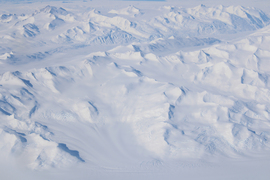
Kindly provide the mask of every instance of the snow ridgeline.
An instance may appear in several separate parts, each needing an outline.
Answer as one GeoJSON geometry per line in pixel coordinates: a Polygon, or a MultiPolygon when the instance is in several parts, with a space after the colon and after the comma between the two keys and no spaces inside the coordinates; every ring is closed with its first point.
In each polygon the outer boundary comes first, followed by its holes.
{"type": "Polygon", "coordinates": [[[0,38],[2,39],[0,45],[1,60],[7,60],[11,63],[17,63],[36,60],[43,59],[57,52],[62,52],[61,50],[67,46],[74,49],[85,46],[129,44],[135,42],[158,41],[148,46],[155,51],[164,51],[164,47],[169,49],[176,48],[189,47],[214,44],[220,42],[214,37],[221,34],[224,35],[253,31],[265,27],[269,22],[269,18],[263,11],[253,8],[247,8],[239,6],[233,6],[227,7],[223,6],[209,7],[202,5],[192,8],[182,8],[167,6],[161,7],[157,12],[152,15],[152,9],[139,9],[133,6],[117,10],[111,10],[106,12],[91,8],[86,11],[78,13],[68,11],[61,7],[47,6],[29,14],[0,14],[0,25],[3,30],[0,38]],[[1,57],[6,53],[13,53],[12,56],[1,57]],[[22,53],[23,46],[27,51],[27,53],[22,53]],[[34,47],[43,47],[41,48],[32,48],[34,47]]]}
{"type": "Polygon", "coordinates": [[[187,9],[168,7],[161,7],[162,15],[148,21],[136,20],[136,16],[143,19],[145,12],[130,7],[118,11],[114,10],[109,12],[118,16],[108,17],[95,10],[78,15],[61,8],[48,6],[30,15],[1,15],[1,26],[11,26],[22,33],[1,34],[7,43],[13,39],[26,39],[30,46],[36,45],[40,48],[29,50],[36,55],[30,55],[19,49],[12,43],[1,51],[10,50],[1,56],[2,66],[12,64],[19,70],[3,72],[0,78],[0,118],[0,146],[1,154],[12,156],[34,169],[44,169],[52,167],[65,167],[71,164],[82,162],[112,168],[116,162],[121,166],[134,163],[143,165],[148,159],[151,165],[162,163],[162,161],[189,158],[201,159],[222,156],[234,157],[243,156],[262,150],[269,150],[270,128],[269,116],[270,112],[270,84],[269,75],[270,41],[269,18],[259,10],[240,7],[223,7],[207,8],[203,6],[187,9]],[[115,44],[109,50],[74,56],[70,50],[77,44],[115,44]],[[210,36],[217,33],[232,33],[251,30],[256,32],[237,41],[223,42],[210,36]],[[23,55],[31,60],[38,59],[45,66],[41,68],[33,68],[26,71],[15,63],[32,63],[28,61],[21,61],[15,54],[23,55]],[[158,56],[159,51],[170,51],[171,47],[180,48],[186,45],[191,46],[210,45],[197,50],[179,51],[158,56]],[[71,57],[66,61],[60,61],[52,54],[66,53],[71,57]],[[67,44],[69,47],[60,51],[52,51],[49,46],[59,47],[67,44]],[[52,56],[56,65],[46,65],[46,61],[52,56]],[[189,34],[189,38],[181,37],[180,33],[189,34]],[[105,38],[114,31],[119,33],[105,38]],[[212,26],[218,22],[225,26],[212,26]],[[204,28],[206,21],[211,28],[204,28]],[[199,36],[207,33],[209,38],[199,36]],[[129,14],[134,22],[128,20],[129,14]],[[183,19],[178,22],[179,14],[183,19]],[[44,53],[36,50],[45,49],[44,53]],[[81,34],[81,40],[76,39],[81,34]],[[59,41],[61,35],[64,40],[59,41]]]}

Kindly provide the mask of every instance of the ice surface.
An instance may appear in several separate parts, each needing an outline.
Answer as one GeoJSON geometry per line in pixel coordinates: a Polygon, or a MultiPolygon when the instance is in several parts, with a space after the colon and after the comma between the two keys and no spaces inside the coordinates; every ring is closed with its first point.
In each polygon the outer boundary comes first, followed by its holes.
{"type": "Polygon", "coordinates": [[[3,172],[0,177],[4,179],[18,179],[19,175],[25,179],[176,179],[180,177],[184,179],[269,179],[270,118],[270,48],[270,15],[256,8],[240,6],[208,6],[182,7],[164,3],[153,6],[143,3],[125,2],[126,6],[102,6],[95,2],[73,3],[45,3],[32,3],[26,6],[10,4],[2,4],[4,8],[0,8],[0,148],[1,168],[3,172]],[[9,168],[19,173],[11,175],[9,168]]]}

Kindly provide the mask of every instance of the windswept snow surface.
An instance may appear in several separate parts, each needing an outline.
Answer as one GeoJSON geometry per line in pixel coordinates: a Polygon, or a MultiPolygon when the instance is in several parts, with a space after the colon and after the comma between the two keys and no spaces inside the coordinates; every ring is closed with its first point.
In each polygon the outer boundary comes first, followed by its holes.
{"type": "Polygon", "coordinates": [[[201,5],[189,8],[162,4],[151,6],[140,3],[117,6],[97,6],[94,2],[76,3],[47,3],[17,4],[2,4],[0,11],[0,155],[1,179],[166,179],[269,179],[270,149],[270,15],[256,8],[238,6],[209,6],[201,5]]]}

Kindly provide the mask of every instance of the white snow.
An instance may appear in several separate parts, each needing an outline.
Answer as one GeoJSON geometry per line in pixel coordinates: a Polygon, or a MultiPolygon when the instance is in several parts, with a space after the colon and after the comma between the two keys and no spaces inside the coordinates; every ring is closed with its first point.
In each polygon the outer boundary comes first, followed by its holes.
{"type": "Polygon", "coordinates": [[[270,175],[269,170],[270,124],[270,15],[257,8],[241,6],[207,5],[184,7],[173,1],[163,2],[120,2],[114,1],[114,5],[93,1],[85,2],[39,2],[26,4],[2,3],[0,10],[0,155],[0,179],[188,179],[268,179],[270,175]]]}

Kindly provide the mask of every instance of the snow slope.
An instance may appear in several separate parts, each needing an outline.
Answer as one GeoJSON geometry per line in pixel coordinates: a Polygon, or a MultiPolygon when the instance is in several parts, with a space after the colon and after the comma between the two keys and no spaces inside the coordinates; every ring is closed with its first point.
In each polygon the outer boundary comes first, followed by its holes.
{"type": "Polygon", "coordinates": [[[255,177],[248,174],[243,175],[244,168],[251,168],[247,163],[262,164],[260,179],[267,179],[269,173],[265,167],[269,166],[270,130],[270,60],[270,17],[260,9],[237,6],[221,6],[207,7],[202,5],[191,8],[164,6],[157,8],[146,6],[111,9],[103,7],[81,7],[81,11],[75,6],[59,3],[56,6],[32,3],[25,14],[13,14],[1,10],[0,15],[0,118],[0,148],[2,162],[15,161],[11,166],[27,167],[27,176],[40,178],[45,171],[52,177],[65,179],[79,177],[83,179],[90,177],[97,179],[109,179],[112,172],[117,179],[116,172],[130,173],[124,176],[120,173],[119,177],[123,179],[132,177],[136,179],[138,172],[145,172],[142,178],[156,178],[156,172],[162,172],[161,178],[170,174],[175,179],[179,170],[187,179],[198,178],[190,175],[194,172],[211,172],[213,167],[218,173],[212,176],[203,176],[214,179],[226,169],[234,162],[241,167],[236,177],[255,177]],[[68,173],[67,169],[73,167],[72,171],[68,173]]]}

